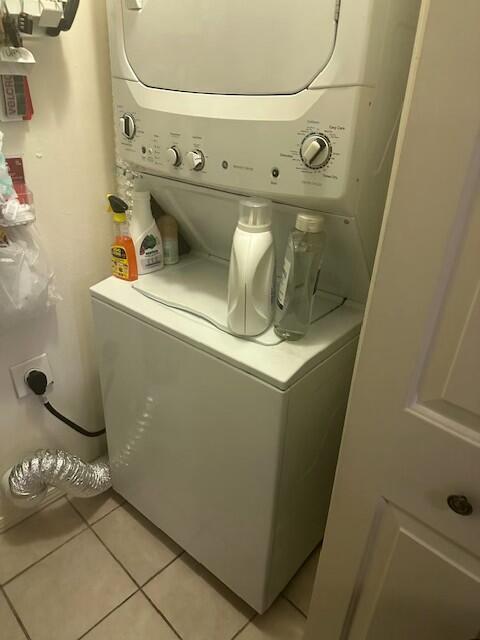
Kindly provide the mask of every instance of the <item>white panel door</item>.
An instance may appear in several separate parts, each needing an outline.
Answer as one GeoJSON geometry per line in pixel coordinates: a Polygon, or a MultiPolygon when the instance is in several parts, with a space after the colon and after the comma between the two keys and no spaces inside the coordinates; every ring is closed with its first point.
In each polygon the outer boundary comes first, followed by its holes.
{"type": "Polygon", "coordinates": [[[375,549],[366,568],[362,589],[349,633],[350,637],[372,640],[455,640],[472,638],[472,630],[480,629],[479,614],[480,592],[480,561],[455,544],[386,502],[381,508],[381,515],[375,543],[375,549]]]}
{"type": "Polygon", "coordinates": [[[324,546],[319,565],[307,631],[306,640],[469,640],[480,637],[480,140],[480,3],[476,0],[424,0],[381,242],[354,378],[324,546]]]}

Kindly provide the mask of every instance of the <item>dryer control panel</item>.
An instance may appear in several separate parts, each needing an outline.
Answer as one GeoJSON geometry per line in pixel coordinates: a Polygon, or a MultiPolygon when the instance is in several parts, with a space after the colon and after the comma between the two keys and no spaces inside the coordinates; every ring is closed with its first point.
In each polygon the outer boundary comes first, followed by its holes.
{"type": "Polygon", "coordinates": [[[144,172],[239,193],[253,192],[275,200],[352,216],[362,169],[360,131],[367,128],[358,127],[358,119],[364,116],[370,90],[358,87],[302,92],[294,96],[243,97],[225,96],[225,113],[210,115],[202,103],[205,97],[150,89],[139,83],[114,79],[117,156],[144,172]]]}

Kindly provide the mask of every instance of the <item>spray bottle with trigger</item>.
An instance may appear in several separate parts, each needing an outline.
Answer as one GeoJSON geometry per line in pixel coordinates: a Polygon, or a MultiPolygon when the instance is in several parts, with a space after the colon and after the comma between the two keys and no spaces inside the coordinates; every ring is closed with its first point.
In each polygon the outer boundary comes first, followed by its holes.
{"type": "Polygon", "coordinates": [[[120,197],[113,195],[108,195],[109,209],[113,214],[113,218],[115,230],[114,237],[114,241],[111,247],[112,265],[112,272],[114,276],[129,281],[133,281],[138,279],[138,274],[135,247],[132,239],[129,234],[129,230],[126,212],[129,206],[120,197]]]}

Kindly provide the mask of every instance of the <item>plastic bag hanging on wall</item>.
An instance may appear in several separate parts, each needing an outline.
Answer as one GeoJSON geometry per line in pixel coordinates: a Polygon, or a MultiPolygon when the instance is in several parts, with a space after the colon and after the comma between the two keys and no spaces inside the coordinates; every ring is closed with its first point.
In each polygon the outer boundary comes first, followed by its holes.
{"type": "Polygon", "coordinates": [[[35,221],[35,210],[33,202],[33,196],[26,183],[22,158],[16,157],[6,159],[2,151],[3,135],[0,131],[0,226],[5,227],[15,226],[21,224],[35,221]]]}
{"type": "Polygon", "coordinates": [[[35,215],[32,196],[26,185],[21,158],[13,158],[7,161],[1,151],[3,135],[0,131],[0,333],[48,309],[61,299],[54,286],[54,275],[34,224],[35,215]]]}
{"type": "Polygon", "coordinates": [[[18,325],[55,305],[61,298],[56,290],[54,283],[54,275],[47,258],[34,224],[29,224],[8,228],[0,227],[0,332],[18,325]]]}

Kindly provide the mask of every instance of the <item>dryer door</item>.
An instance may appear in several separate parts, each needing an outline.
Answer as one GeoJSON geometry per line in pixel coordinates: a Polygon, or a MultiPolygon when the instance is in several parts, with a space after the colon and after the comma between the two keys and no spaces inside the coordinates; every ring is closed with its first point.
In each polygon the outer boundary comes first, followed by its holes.
{"type": "Polygon", "coordinates": [[[336,0],[304,0],[300,3],[274,0],[244,0],[240,2],[229,0],[142,0],[142,10],[126,8],[138,4],[122,0],[123,6],[125,49],[127,57],[138,79],[144,84],[151,87],[189,92],[244,95],[293,94],[305,88],[327,64],[333,52],[336,32],[335,10],[336,0]]]}

